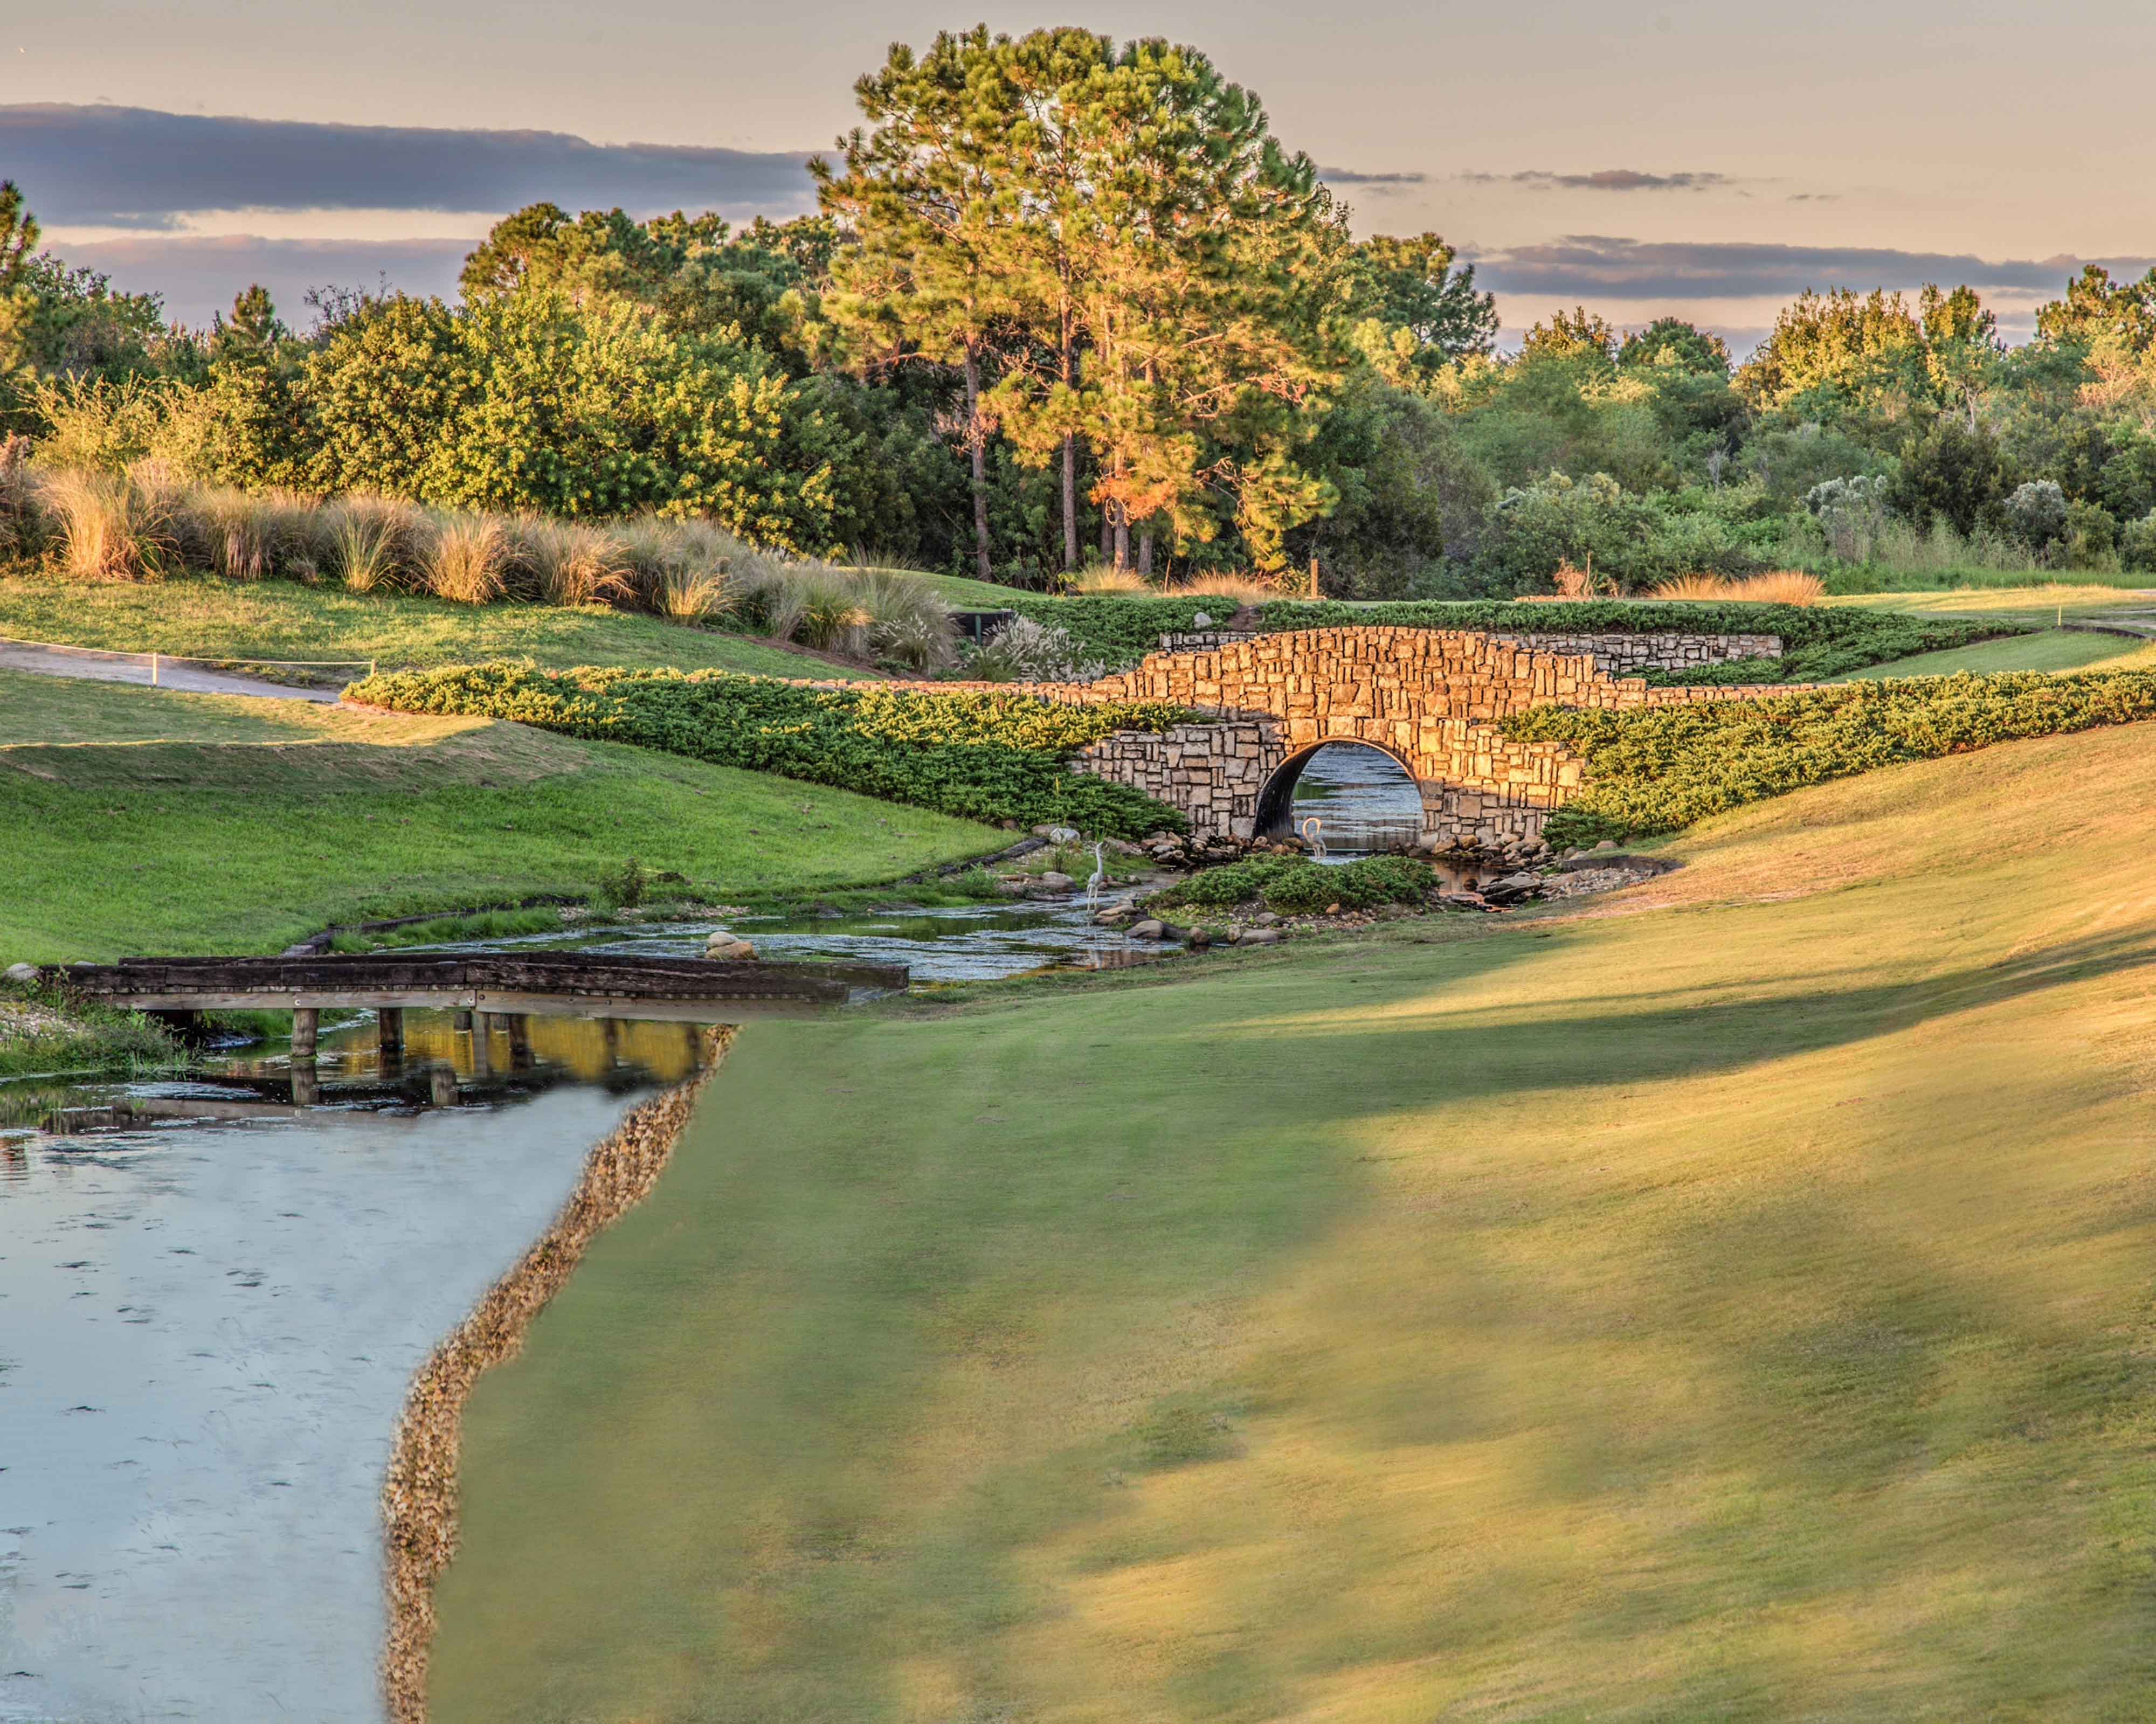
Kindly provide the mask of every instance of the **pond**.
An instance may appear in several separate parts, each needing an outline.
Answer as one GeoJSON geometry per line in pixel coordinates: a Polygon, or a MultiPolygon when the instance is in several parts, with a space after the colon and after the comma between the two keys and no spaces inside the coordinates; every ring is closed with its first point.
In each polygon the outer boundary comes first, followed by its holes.
{"type": "Polygon", "coordinates": [[[332,1724],[380,1718],[375,1668],[383,1627],[377,1494],[408,1379],[432,1348],[540,1233],[573,1188],[588,1152],[634,1102],[689,1071],[694,1047],[684,1026],[533,1019],[527,1060],[501,1041],[484,1070],[445,1014],[412,1013],[401,1071],[379,1070],[370,1018],[322,1037],[320,1106],[294,1106],[289,1075],[270,1053],[216,1060],[193,1081],[121,1085],[0,1086],[0,1720],[91,1723],[297,1718],[332,1724]]]}
{"type": "Polygon", "coordinates": [[[1289,816],[1298,835],[1310,837],[1308,823],[1314,816],[1319,823],[1316,835],[1324,844],[1326,861],[1346,861],[1364,855],[1408,849],[1423,831],[1423,808],[1419,789],[1399,762],[1382,750],[1348,741],[1322,745],[1308,759],[1295,784],[1289,816]]]}

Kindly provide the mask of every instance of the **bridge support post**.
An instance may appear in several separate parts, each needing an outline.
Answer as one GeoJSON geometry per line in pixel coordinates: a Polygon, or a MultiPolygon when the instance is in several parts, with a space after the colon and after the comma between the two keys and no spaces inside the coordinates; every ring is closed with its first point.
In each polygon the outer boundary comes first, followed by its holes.
{"type": "Polygon", "coordinates": [[[471,1010],[459,1009],[453,1013],[452,1029],[460,1032],[473,1032],[475,1026],[475,1014],[471,1010]]]}
{"type": "Polygon", "coordinates": [[[534,1061],[529,1036],[529,1017],[522,1013],[505,1014],[509,1040],[512,1070],[528,1070],[534,1061]]]}
{"type": "Polygon", "coordinates": [[[491,1042],[492,1024],[491,1014],[483,1012],[473,1013],[472,1040],[473,1069],[475,1076],[483,1079],[491,1076],[491,1042]]]}
{"type": "Polygon", "coordinates": [[[377,1009],[377,1034],[380,1059],[385,1068],[401,1061],[404,1046],[403,1008],[385,1007],[377,1009]]]}
{"type": "Polygon", "coordinates": [[[437,1107],[446,1108],[455,1105],[459,1094],[455,1071],[452,1065],[443,1064],[434,1066],[429,1074],[429,1089],[431,1103],[437,1107]]]}
{"type": "Polygon", "coordinates": [[[290,1041],[290,1058],[294,1065],[311,1064],[316,1057],[319,1018],[319,1008],[297,1008],[293,1010],[290,1041]]]}
{"type": "Polygon", "coordinates": [[[606,1066],[610,1070],[619,1064],[620,1024],[619,1020],[612,1018],[599,1019],[606,1066]]]}
{"type": "Polygon", "coordinates": [[[291,1098],[295,1106],[310,1107],[320,1104],[321,1089],[318,1069],[311,1060],[293,1064],[290,1069],[291,1098]]]}

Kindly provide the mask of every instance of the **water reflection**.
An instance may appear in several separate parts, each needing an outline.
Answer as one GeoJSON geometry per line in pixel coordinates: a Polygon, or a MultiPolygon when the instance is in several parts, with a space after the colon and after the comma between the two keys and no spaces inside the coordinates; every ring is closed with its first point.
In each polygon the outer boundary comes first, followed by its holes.
{"type": "Polygon", "coordinates": [[[368,1018],[325,1028],[311,1071],[295,1072],[273,1046],[218,1058],[185,1081],[0,1086],[0,1720],[375,1720],[381,1615],[377,1494],[397,1411],[412,1370],[539,1233],[572,1189],[587,1152],[635,1101],[690,1070],[701,1047],[683,1025],[544,1018],[459,1028],[453,1013],[410,1013],[401,1059],[384,1064],[368,1018]]]}

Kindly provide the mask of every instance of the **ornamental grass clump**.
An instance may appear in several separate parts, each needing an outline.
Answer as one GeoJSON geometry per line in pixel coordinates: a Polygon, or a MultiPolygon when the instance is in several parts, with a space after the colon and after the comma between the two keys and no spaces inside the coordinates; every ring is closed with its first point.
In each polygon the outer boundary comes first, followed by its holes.
{"type": "Polygon", "coordinates": [[[357,493],[327,506],[324,573],[351,591],[362,593],[382,590],[416,591],[424,589],[435,536],[434,521],[424,510],[404,500],[357,493]]]}
{"type": "Polygon", "coordinates": [[[178,503],[162,476],[145,466],[125,473],[69,469],[44,476],[38,487],[38,505],[56,529],[63,567],[71,578],[86,582],[136,582],[159,580],[181,571],[183,562],[178,503]]]}
{"type": "Polygon", "coordinates": [[[489,603],[505,597],[511,565],[511,541],[502,521],[496,517],[456,513],[439,516],[438,531],[426,568],[426,588],[438,598],[467,604],[489,603]]]}

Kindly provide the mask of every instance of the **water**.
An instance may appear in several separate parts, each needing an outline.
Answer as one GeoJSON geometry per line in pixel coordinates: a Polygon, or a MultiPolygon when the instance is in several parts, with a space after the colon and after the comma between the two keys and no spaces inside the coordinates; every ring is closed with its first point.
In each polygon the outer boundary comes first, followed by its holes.
{"type": "Polygon", "coordinates": [[[1353,860],[1358,856],[1408,849],[1424,829],[1420,793],[1399,762],[1381,750],[1351,742],[1322,746],[1312,756],[1296,783],[1291,815],[1299,836],[1308,818],[1315,814],[1321,823],[1318,831],[1331,861],[1353,860]]]}
{"type": "Polygon", "coordinates": [[[270,1052],[223,1062],[197,1081],[86,1087],[0,1086],[0,1720],[162,1724],[168,1720],[378,1721],[376,1666],[382,1629],[377,1496],[395,1419],[411,1373],[542,1230],[572,1188],[588,1152],[635,1101],[686,1073],[692,1056],[684,1026],[532,1019],[528,1057],[497,1034],[484,1073],[445,1015],[413,1012],[401,1074],[377,1070],[369,1023],[323,1038],[320,1107],[294,1108],[290,1075],[270,1052]]]}
{"type": "MultiPolygon", "coordinates": [[[[722,924],[754,942],[760,957],[775,961],[904,964],[916,983],[991,980],[1050,970],[1109,968],[1152,960],[1164,948],[1162,942],[1133,942],[1120,932],[1096,925],[1082,892],[1042,900],[1002,900],[954,906],[925,907],[896,903],[873,912],[731,916],[722,924]]],[[[440,951],[570,950],[675,957],[701,957],[716,921],[691,920],[608,926],[429,948],[440,951]]],[[[1103,892],[1101,906],[1125,900],[1130,891],[1103,892]]]]}

